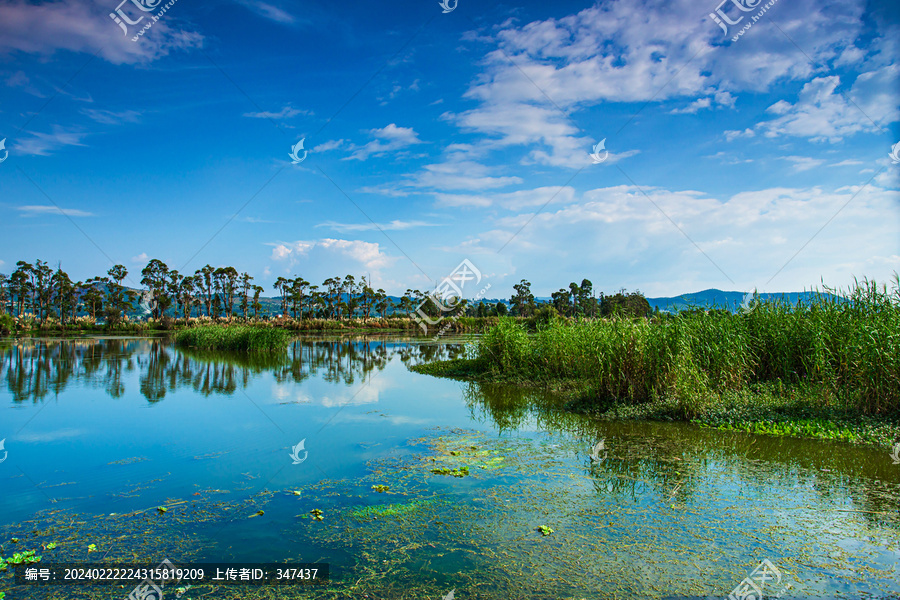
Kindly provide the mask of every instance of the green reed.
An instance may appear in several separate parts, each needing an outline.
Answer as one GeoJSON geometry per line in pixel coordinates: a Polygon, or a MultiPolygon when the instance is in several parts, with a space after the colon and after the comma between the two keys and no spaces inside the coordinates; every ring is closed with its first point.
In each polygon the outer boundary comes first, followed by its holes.
{"type": "Polygon", "coordinates": [[[842,295],[828,288],[810,301],[793,305],[776,301],[759,302],[748,312],[729,314],[725,311],[684,312],[652,320],[619,318],[576,322],[552,320],[530,335],[521,323],[504,319],[481,338],[476,349],[479,370],[501,377],[539,381],[577,380],[588,383],[592,396],[601,401],[612,400],[634,404],[662,400],[680,406],[686,416],[696,412],[703,400],[752,385],[769,382],[812,391],[822,406],[839,406],[869,414],[900,414],[900,282],[895,275],[893,290],[864,279],[842,295]]]}
{"type": "Polygon", "coordinates": [[[209,325],[189,328],[177,332],[175,340],[177,345],[209,350],[266,351],[284,350],[293,336],[289,331],[271,327],[235,325],[209,325]]]}

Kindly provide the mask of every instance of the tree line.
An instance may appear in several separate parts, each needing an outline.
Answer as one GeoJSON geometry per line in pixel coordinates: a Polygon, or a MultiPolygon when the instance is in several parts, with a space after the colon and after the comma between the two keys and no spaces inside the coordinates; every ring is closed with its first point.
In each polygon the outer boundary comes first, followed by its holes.
{"type": "MultiPolygon", "coordinates": [[[[263,311],[261,297],[264,287],[253,284],[254,277],[229,266],[215,268],[207,264],[190,275],[185,275],[154,258],[140,271],[140,282],[147,290],[130,289],[121,283],[130,275],[127,266],[116,264],[105,275],[74,282],[59,264],[55,270],[39,258],[33,264],[19,260],[11,275],[0,274],[0,311],[20,317],[30,313],[42,326],[48,318],[57,319],[63,325],[83,315],[114,325],[130,312],[141,312],[155,319],[200,317],[258,319],[263,311]]],[[[424,302],[429,293],[410,288],[396,300],[381,289],[373,289],[370,279],[349,275],[329,278],[317,286],[299,276],[291,278],[278,277],[274,284],[280,309],[278,316],[300,319],[342,319],[381,317],[396,315],[410,316],[420,309],[431,317],[440,316],[441,308],[434,302],[424,302]]],[[[611,296],[594,295],[592,282],[584,278],[580,285],[574,282],[552,294],[549,302],[536,301],[529,282],[524,279],[513,286],[515,292],[508,302],[470,304],[467,300],[451,301],[455,314],[482,317],[507,315],[529,317],[548,307],[562,316],[593,318],[622,312],[635,316],[650,315],[650,305],[639,291],[627,295],[624,290],[611,296]]]]}

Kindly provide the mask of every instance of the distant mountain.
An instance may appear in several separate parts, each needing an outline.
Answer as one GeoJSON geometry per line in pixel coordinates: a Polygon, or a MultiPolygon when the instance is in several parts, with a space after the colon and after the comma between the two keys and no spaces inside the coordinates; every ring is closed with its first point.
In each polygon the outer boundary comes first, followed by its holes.
{"type": "MultiPolygon", "coordinates": [[[[669,312],[692,307],[715,308],[725,308],[732,312],[737,311],[744,301],[747,292],[725,291],[714,289],[709,289],[698,292],[689,293],[676,297],[647,298],[651,308],[669,312]]],[[[831,294],[812,292],[789,292],[785,293],[759,293],[758,296],[761,301],[781,301],[794,305],[799,301],[807,302],[818,295],[826,296],[830,298],[840,298],[831,294]]]]}

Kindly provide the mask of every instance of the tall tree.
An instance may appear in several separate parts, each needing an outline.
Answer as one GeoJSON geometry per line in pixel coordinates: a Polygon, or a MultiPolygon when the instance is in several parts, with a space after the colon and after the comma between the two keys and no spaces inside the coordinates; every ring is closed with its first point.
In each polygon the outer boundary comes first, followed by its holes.
{"type": "Polygon", "coordinates": [[[251,289],[251,282],[254,278],[245,272],[241,274],[241,306],[242,316],[244,320],[248,319],[249,294],[251,289]]]}
{"type": "Polygon", "coordinates": [[[123,265],[117,264],[108,270],[107,274],[110,280],[114,283],[109,286],[109,292],[110,296],[107,304],[120,311],[124,308],[123,295],[123,287],[121,283],[128,275],[127,268],[123,265]]]}
{"type": "Polygon", "coordinates": [[[167,290],[169,283],[168,275],[169,269],[167,265],[158,259],[152,259],[142,271],[142,276],[141,283],[148,288],[155,303],[152,309],[152,314],[155,319],[161,318],[165,306],[169,304],[167,290]]]}
{"type": "Polygon", "coordinates": [[[520,283],[513,286],[517,293],[511,297],[510,302],[517,316],[523,316],[527,317],[533,314],[535,306],[534,301],[534,296],[531,292],[531,283],[523,279],[520,283]]]}

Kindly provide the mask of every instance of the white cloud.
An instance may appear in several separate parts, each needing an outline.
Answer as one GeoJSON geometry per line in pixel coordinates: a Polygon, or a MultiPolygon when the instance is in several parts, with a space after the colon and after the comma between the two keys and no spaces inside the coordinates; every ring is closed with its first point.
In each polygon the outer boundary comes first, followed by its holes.
{"type": "Polygon", "coordinates": [[[138,122],[141,115],[138,111],[128,110],[117,112],[107,110],[91,109],[83,109],[81,112],[95,121],[104,124],[119,124],[123,122],[138,122]]]}
{"type": "Polygon", "coordinates": [[[30,217],[45,214],[51,214],[75,217],[81,217],[94,216],[93,213],[76,209],[63,208],[51,205],[24,205],[15,208],[24,214],[21,216],[30,217]]]}
{"type": "Polygon", "coordinates": [[[114,64],[150,62],[175,51],[202,47],[203,37],[198,33],[185,30],[177,25],[175,6],[153,25],[152,36],[145,35],[132,43],[131,38],[149,21],[146,17],[125,34],[109,16],[112,6],[104,3],[67,0],[35,4],[21,0],[12,0],[0,5],[0,55],[18,51],[33,54],[50,55],[59,50],[94,54],[99,47],[99,56],[114,64]]]}
{"type": "Polygon", "coordinates": [[[142,264],[147,263],[150,259],[146,252],[142,252],[142,253],[136,256],[131,257],[131,263],[142,264]]]}
{"type": "Polygon", "coordinates": [[[710,107],[712,103],[711,98],[701,98],[696,100],[686,107],[681,109],[674,109],[669,112],[672,114],[695,114],[701,109],[710,107]]]}
{"type": "Polygon", "coordinates": [[[792,170],[798,172],[806,171],[817,167],[823,164],[826,161],[822,159],[816,159],[811,157],[795,156],[783,156],[781,158],[793,163],[792,170]]]}
{"type": "Polygon", "coordinates": [[[363,161],[372,156],[382,156],[387,153],[413,145],[423,143],[412,128],[400,127],[393,123],[385,127],[374,129],[369,131],[376,139],[357,149],[348,157],[343,160],[358,160],[363,161]]]}
{"type": "Polygon", "coordinates": [[[846,137],[861,132],[876,132],[880,129],[878,123],[885,124],[900,120],[900,95],[897,91],[899,66],[892,65],[874,72],[862,73],[849,91],[849,98],[839,90],[841,81],[838,76],[818,77],[805,84],[799,94],[795,104],[781,99],[766,110],[779,118],[758,123],[756,128],[771,138],[788,136],[809,138],[813,142],[829,141],[836,144],[846,137]]]}
{"type": "Polygon", "coordinates": [[[330,140],[319,145],[318,145],[311,149],[311,152],[324,152],[336,149],[342,146],[345,141],[343,138],[339,140],[330,140]]]}
{"type": "Polygon", "coordinates": [[[85,146],[80,142],[87,134],[83,132],[66,129],[57,125],[53,125],[53,133],[29,132],[29,136],[18,139],[13,147],[18,154],[46,156],[59,149],[66,146],[85,146]]]}
{"type": "Polygon", "coordinates": [[[388,255],[381,250],[378,243],[368,242],[357,240],[349,240],[327,238],[313,241],[300,240],[293,242],[282,242],[267,244],[274,247],[270,258],[275,261],[285,261],[292,266],[302,259],[311,259],[313,254],[320,255],[329,260],[338,259],[355,263],[354,267],[374,271],[378,271],[393,264],[397,259],[388,255]]]}
{"type": "Polygon", "coordinates": [[[898,223],[884,215],[896,214],[900,193],[869,185],[829,191],[818,188],[770,188],[715,198],[699,191],[621,186],[595,189],[580,195],[574,202],[537,213],[530,211],[497,219],[483,231],[461,244],[454,250],[496,258],[498,248],[509,242],[502,255],[510,257],[509,281],[493,281],[495,288],[509,287],[520,278],[515,267],[525,265],[536,294],[545,295],[570,281],[597,277],[653,295],[666,295],[676,290],[761,288],[795,253],[809,243],[771,284],[769,290],[793,290],[819,283],[821,278],[830,285],[848,285],[854,275],[867,275],[882,280],[890,277],[890,257],[897,255],[898,223]],[[690,237],[709,257],[704,256],[686,236],[690,237]],[[730,282],[709,259],[731,278],[730,282]],[[833,218],[827,227],[816,235],[822,226],[833,218]]]}
{"type": "Polygon", "coordinates": [[[272,112],[268,111],[244,113],[244,117],[259,118],[263,118],[276,120],[281,119],[288,119],[298,115],[308,115],[312,112],[305,110],[297,109],[289,105],[285,105],[279,112],[272,112]]]}
{"type": "Polygon", "coordinates": [[[556,204],[569,203],[575,200],[575,189],[569,186],[548,186],[527,190],[520,190],[515,192],[480,195],[449,194],[437,193],[435,197],[439,205],[451,207],[486,207],[494,205],[498,205],[511,210],[516,210],[542,206],[549,203],[556,204]]]}
{"type": "Polygon", "coordinates": [[[316,227],[328,227],[343,233],[353,231],[365,231],[380,230],[384,231],[395,230],[406,230],[419,227],[434,227],[443,225],[436,223],[431,223],[420,221],[410,221],[394,220],[390,222],[378,224],[374,223],[348,224],[329,221],[316,225],[316,227]]]}
{"type": "Polygon", "coordinates": [[[278,23],[285,24],[294,24],[297,20],[294,16],[283,9],[272,4],[258,0],[237,0],[237,3],[249,9],[258,15],[278,23]]]}

